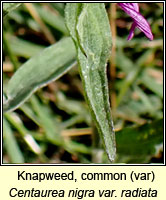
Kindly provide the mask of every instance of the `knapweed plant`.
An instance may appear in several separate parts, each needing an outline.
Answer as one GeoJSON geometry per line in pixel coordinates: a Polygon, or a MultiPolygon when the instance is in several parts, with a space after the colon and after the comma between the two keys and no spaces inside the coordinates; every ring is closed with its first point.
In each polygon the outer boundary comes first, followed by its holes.
{"type": "MultiPolygon", "coordinates": [[[[111,56],[112,40],[110,24],[104,3],[67,3],[64,10],[65,26],[58,29],[65,35],[62,39],[46,48],[39,53],[28,60],[20,67],[15,72],[4,89],[3,100],[3,110],[5,114],[4,123],[4,128],[7,127],[7,121],[11,120],[9,113],[20,107],[30,96],[40,88],[60,78],[74,66],[78,65],[84,91],[84,95],[94,122],[101,138],[110,161],[114,161],[116,154],[116,147],[115,134],[109,98],[109,90],[107,76],[107,63],[111,56]]],[[[149,23],[140,13],[138,3],[118,3],[116,8],[120,8],[132,18],[133,22],[129,33],[128,40],[131,40],[134,36],[134,31],[137,27],[149,40],[153,40],[153,37],[149,23]]],[[[22,130],[23,137],[28,146],[37,154],[41,154],[42,151],[38,145],[30,135],[30,139],[22,130]]],[[[47,137],[57,145],[63,145],[64,148],[70,151],[67,144],[60,135],[56,134],[52,137],[49,133],[47,137]]],[[[45,120],[42,109],[38,106],[36,111],[37,111],[42,120],[42,123],[45,124],[47,120],[45,120]]],[[[10,7],[13,8],[12,5],[6,6],[4,3],[4,15],[10,11],[10,7]]],[[[40,7],[36,7],[37,11],[42,15],[44,12],[40,7]]],[[[52,125],[47,125],[46,128],[50,134],[52,125]]],[[[33,106],[37,105],[37,101],[33,96],[33,106]]],[[[58,27],[58,21],[63,20],[57,17],[57,25],[55,21],[54,25],[58,27]]],[[[46,15],[44,19],[48,22],[46,23],[51,23],[46,15]]],[[[29,115],[33,118],[29,111],[29,115]]]]}

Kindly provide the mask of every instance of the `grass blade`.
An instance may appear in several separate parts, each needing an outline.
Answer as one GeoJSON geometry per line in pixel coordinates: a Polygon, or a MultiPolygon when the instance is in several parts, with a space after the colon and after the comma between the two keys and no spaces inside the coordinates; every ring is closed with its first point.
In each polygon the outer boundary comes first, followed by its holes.
{"type": "Polygon", "coordinates": [[[10,161],[13,163],[24,163],[24,158],[21,151],[13,134],[11,128],[9,124],[5,118],[3,118],[3,123],[4,139],[4,145],[7,151],[10,158],[10,161]]]}

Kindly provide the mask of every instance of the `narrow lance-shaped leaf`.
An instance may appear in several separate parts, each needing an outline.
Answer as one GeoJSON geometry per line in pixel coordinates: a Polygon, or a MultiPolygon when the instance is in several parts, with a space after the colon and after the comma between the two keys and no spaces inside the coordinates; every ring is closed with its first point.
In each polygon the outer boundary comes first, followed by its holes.
{"type": "Polygon", "coordinates": [[[109,96],[107,79],[106,70],[106,64],[110,54],[112,41],[111,40],[111,35],[109,23],[105,8],[103,3],[68,3],[66,6],[65,14],[67,26],[74,41],[77,48],[77,56],[79,64],[81,76],[85,92],[86,99],[88,103],[97,127],[100,134],[101,134],[108,156],[111,161],[114,160],[116,151],[115,142],[115,137],[110,107],[109,100],[109,96]]]}
{"type": "Polygon", "coordinates": [[[13,110],[17,108],[21,104],[33,93],[39,88],[46,85],[52,81],[57,79],[70,69],[76,63],[75,59],[76,55],[75,47],[72,40],[68,37],[63,39],[57,43],[47,48],[37,55],[28,60],[28,61],[19,68],[10,80],[5,91],[5,96],[4,100],[3,105],[4,112],[13,110]]]}

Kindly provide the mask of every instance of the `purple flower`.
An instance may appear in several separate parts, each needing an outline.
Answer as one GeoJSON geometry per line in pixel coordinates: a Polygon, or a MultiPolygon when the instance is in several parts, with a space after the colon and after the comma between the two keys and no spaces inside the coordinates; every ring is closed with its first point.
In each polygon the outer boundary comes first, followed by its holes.
{"type": "Polygon", "coordinates": [[[118,4],[133,20],[133,24],[132,24],[128,38],[128,40],[131,40],[132,39],[134,35],[134,31],[136,27],[140,29],[146,36],[148,38],[151,40],[153,40],[153,34],[152,34],[150,26],[146,19],[141,15],[139,11],[139,7],[138,3],[118,3],[118,4]]]}

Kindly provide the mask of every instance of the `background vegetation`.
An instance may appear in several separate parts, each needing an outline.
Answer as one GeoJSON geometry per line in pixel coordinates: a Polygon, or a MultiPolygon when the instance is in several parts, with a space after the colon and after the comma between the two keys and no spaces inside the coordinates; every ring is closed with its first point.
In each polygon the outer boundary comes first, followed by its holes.
{"type": "MultiPolygon", "coordinates": [[[[149,41],[138,29],[133,40],[129,41],[126,40],[131,24],[131,19],[114,3],[106,3],[106,7],[110,21],[114,45],[112,51],[108,65],[108,74],[110,93],[110,97],[116,134],[117,150],[117,156],[114,163],[163,163],[163,3],[140,3],[140,11],[150,23],[154,37],[154,41],[149,41]]],[[[3,125],[3,163],[109,163],[101,142],[91,118],[88,108],[84,99],[84,94],[77,66],[74,66],[70,71],[59,79],[38,90],[30,99],[15,111],[4,114],[3,125]],[[59,142],[58,137],[64,138],[59,142]]],[[[69,34],[66,28],[64,18],[64,3],[25,3],[10,12],[4,17],[3,22],[3,83],[4,91],[9,80],[17,69],[30,58],[36,55],[45,48],[58,41],[69,34]]]]}

